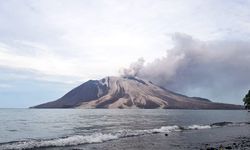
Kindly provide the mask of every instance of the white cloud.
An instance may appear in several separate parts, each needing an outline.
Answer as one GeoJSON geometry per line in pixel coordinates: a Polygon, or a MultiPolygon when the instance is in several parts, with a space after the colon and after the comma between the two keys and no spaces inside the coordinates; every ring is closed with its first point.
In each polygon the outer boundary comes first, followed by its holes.
{"type": "MultiPolygon", "coordinates": [[[[118,75],[118,70],[124,67],[128,67],[130,63],[141,57],[145,58],[145,64],[154,60],[165,56],[165,51],[175,45],[168,35],[176,32],[185,33],[204,41],[219,40],[217,39],[236,41],[250,41],[250,30],[249,26],[250,22],[250,2],[237,0],[233,1],[224,0],[220,1],[214,0],[207,1],[193,0],[186,1],[180,0],[171,1],[161,0],[128,0],[124,1],[120,0],[75,0],[71,1],[65,0],[49,0],[35,1],[20,0],[16,1],[0,1],[0,63],[1,67],[31,71],[38,73],[32,78],[40,78],[44,80],[58,80],[62,82],[71,82],[74,80],[83,80],[100,78],[109,75],[118,75]]],[[[181,64],[184,56],[180,54],[178,57],[174,57],[168,65],[169,72],[168,77],[174,76],[177,69],[172,64],[181,64]]],[[[196,54],[201,55],[198,51],[196,54]]],[[[158,59],[159,63],[162,59],[158,59]]]]}
{"type": "Polygon", "coordinates": [[[28,55],[22,55],[16,54],[10,49],[1,48],[0,55],[0,65],[3,66],[12,68],[25,69],[29,69],[43,73],[49,75],[56,75],[54,74],[63,75],[76,75],[76,69],[78,69],[74,67],[74,63],[73,60],[65,60],[61,58],[54,54],[53,55],[53,51],[49,51],[48,49],[42,49],[45,51],[37,51],[38,48],[39,50],[39,46],[37,47],[34,45],[31,46],[36,49],[37,54],[26,56],[28,55]]]}

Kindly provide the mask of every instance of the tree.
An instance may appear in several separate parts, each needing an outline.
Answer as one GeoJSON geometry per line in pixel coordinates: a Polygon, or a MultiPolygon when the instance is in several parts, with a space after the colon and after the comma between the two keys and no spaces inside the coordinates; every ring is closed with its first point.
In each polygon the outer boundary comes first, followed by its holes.
{"type": "Polygon", "coordinates": [[[250,109],[250,91],[249,89],[248,94],[247,93],[243,100],[245,108],[248,109],[250,109]]]}

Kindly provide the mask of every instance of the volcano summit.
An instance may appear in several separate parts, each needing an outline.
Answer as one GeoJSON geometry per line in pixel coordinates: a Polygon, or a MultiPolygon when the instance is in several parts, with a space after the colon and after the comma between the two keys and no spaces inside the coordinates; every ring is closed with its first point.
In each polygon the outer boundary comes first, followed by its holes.
{"type": "Polygon", "coordinates": [[[132,77],[107,77],[100,80],[90,80],[75,88],[57,100],[32,107],[33,108],[110,108],[110,109],[114,108],[127,109],[132,108],[153,109],[157,108],[168,109],[242,109],[243,107],[239,105],[228,104],[220,103],[216,103],[211,101],[207,99],[195,97],[190,97],[173,92],[164,88],[158,86],[149,81],[146,81],[138,78],[132,77]]]}

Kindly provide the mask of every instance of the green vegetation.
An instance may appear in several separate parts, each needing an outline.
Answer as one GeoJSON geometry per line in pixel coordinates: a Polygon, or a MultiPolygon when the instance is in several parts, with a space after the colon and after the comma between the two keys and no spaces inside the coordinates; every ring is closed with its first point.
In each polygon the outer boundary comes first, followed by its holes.
{"type": "Polygon", "coordinates": [[[243,101],[246,109],[250,109],[250,90],[249,90],[247,95],[244,97],[243,101]]]}

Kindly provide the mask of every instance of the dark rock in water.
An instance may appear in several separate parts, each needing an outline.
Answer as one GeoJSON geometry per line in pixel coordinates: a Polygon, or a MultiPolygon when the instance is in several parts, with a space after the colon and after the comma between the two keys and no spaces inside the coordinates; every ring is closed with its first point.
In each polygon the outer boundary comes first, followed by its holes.
{"type": "Polygon", "coordinates": [[[207,150],[217,150],[217,148],[212,147],[208,147],[210,148],[207,148],[207,150]]]}
{"type": "Polygon", "coordinates": [[[213,126],[221,126],[219,127],[224,126],[229,125],[234,123],[230,122],[217,122],[219,123],[214,123],[210,125],[213,126]]]}
{"type": "Polygon", "coordinates": [[[180,126],[179,125],[179,129],[183,131],[184,130],[186,130],[184,127],[180,126]]]}
{"type": "Polygon", "coordinates": [[[226,146],[225,149],[232,149],[232,147],[230,146],[226,146]]]}
{"type": "Polygon", "coordinates": [[[160,132],[155,132],[157,131],[153,132],[151,133],[153,134],[158,134],[160,132]]]}
{"type": "Polygon", "coordinates": [[[167,132],[165,135],[166,136],[168,136],[167,132]]]}

